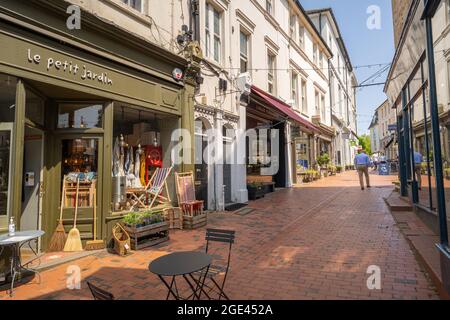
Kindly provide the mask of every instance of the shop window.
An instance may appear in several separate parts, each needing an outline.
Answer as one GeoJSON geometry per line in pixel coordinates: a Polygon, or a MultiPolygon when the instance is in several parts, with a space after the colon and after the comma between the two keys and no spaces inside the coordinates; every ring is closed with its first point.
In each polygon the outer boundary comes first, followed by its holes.
{"type": "Polygon", "coordinates": [[[10,176],[11,152],[12,151],[11,147],[13,123],[15,118],[15,102],[17,79],[8,75],[0,74],[0,230],[6,230],[8,222],[7,222],[9,210],[10,188],[11,177],[10,176]]]}
{"type": "Polygon", "coordinates": [[[44,126],[44,100],[36,94],[31,90],[27,88],[26,95],[26,105],[25,114],[27,119],[39,125],[44,126]]]}
{"type": "Polygon", "coordinates": [[[78,129],[101,128],[103,123],[103,106],[99,104],[60,104],[59,106],[58,121],[57,125],[58,129],[64,129],[71,128],[78,129]]]}
{"type": "Polygon", "coordinates": [[[300,131],[299,135],[295,140],[296,151],[297,171],[301,172],[309,168],[311,164],[310,159],[310,141],[309,136],[305,133],[300,131]]]}
{"type": "Polygon", "coordinates": [[[113,165],[112,176],[113,181],[112,186],[113,190],[112,195],[113,212],[117,213],[128,212],[131,210],[145,210],[146,199],[139,200],[142,202],[136,202],[136,195],[148,184],[150,179],[157,168],[163,168],[163,157],[164,147],[169,147],[166,145],[162,146],[162,139],[173,132],[174,129],[178,128],[178,119],[175,117],[164,116],[141,108],[123,105],[114,105],[113,144],[113,148],[112,161],[113,165]],[[166,134],[161,136],[163,129],[166,134]]]}
{"type": "Polygon", "coordinates": [[[9,76],[4,74],[0,74],[0,122],[14,122],[15,116],[15,102],[16,92],[17,78],[9,76]]]}

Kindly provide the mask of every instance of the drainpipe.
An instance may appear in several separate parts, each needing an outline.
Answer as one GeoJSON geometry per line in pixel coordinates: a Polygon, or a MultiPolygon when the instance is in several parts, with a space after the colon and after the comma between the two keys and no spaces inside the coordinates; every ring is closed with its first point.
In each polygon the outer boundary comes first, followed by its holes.
{"type": "Polygon", "coordinates": [[[190,13],[191,19],[190,26],[190,30],[194,32],[194,35],[193,40],[200,42],[200,31],[199,10],[199,0],[191,0],[190,3],[190,13]]]}

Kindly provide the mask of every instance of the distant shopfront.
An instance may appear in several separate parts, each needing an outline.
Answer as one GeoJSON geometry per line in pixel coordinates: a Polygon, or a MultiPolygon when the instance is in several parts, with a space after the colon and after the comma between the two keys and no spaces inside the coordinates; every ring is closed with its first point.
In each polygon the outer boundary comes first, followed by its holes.
{"type": "MultiPolygon", "coordinates": [[[[176,68],[184,70],[187,61],[139,39],[131,39],[128,33],[120,30],[110,33],[111,26],[86,14],[83,27],[74,38],[65,27],[64,12],[49,11],[46,17],[36,21],[52,21],[61,32],[55,32],[43,25],[23,26],[11,16],[0,19],[0,139],[0,233],[6,232],[9,217],[14,217],[19,230],[44,230],[46,234],[40,245],[44,251],[57,222],[62,203],[64,224],[67,230],[73,225],[73,213],[74,195],[69,192],[62,196],[64,177],[83,173],[83,183],[80,192],[81,205],[77,224],[83,240],[93,239],[93,211],[97,209],[97,238],[106,239],[110,233],[112,225],[130,210],[130,204],[126,199],[126,188],[136,184],[145,185],[156,166],[172,166],[174,161],[171,154],[171,135],[174,130],[182,128],[193,132],[193,109],[191,97],[195,87],[171,79],[171,72],[176,68]],[[126,181],[124,190],[114,189],[113,154],[117,149],[128,164],[140,166],[135,181],[126,181]],[[93,41],[103,31],[101,43],[93,41]],[[125,201],[118,201],[118,196],[124,196],[125,201]]],[[[21,14],[41,14],[35,3],[6,4],[21,14]]],[[[190,166],[184,165],[178,170],[194,170],[190,166]]]]}
{"type": "Polygon", "coordinates": [[[304,119],[288,105],[257,87],[252,86],[251,102],[247,109],[247,130],[256,129],[258,135],[264,134],[264,139],[268,139],[266,148],[247,147],[248,162],[247,171],[247,177],[248,183],[260,182],[265,183],[273,183],[278,187],[289,187],[296,182],[297,176],[297,168],[300,166],[309,166],[315,158],[315,151],[317,147],[314,140],[315,134],[319,134],[319,130],[315,125],[304,119]],[[268,175],[260,174],[275,166],[277,170],[275,175],[268,175]],[[274,133],[276,129],[276,134],[278,144],[277,148],[272,148],[274,133]],[[276,151],[277,154],[271,154],[276,151]]]}

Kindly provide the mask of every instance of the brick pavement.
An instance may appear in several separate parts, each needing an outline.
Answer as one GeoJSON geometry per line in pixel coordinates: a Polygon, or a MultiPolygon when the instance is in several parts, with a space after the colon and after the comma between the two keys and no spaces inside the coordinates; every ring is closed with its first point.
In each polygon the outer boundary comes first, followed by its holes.
{"type": "MultiPolygon", "coordinates": [[[[349,172],[310,184],[279,191],[251,204],[255,211],[245,216],[228,213],[214,213],[209,216],[209,227],[233,229],[237,231],[237,241],[233,249],[232,266],[227,282],[226,291],[232,299],[394,299],[438,299],[437,295],[415,258],[407,242],[396,225],[383,200],[392,192],[393,177],[372,176],[373,188],[362,192],[359,187],[355,172],[349,172]],[[369,275],[365,272],[371,264],[381,267],[381,290],[367,290],[366,282],[369,275]]],[[[157,277],[151,274],[147,269],[149,262],[158,257],[173,251],[204,250],[204,229],[192,231],[172,231],[170,242],[123,258],[105,253],[84,258],[74,262],[56,267],[42,273],[40,285],[36,280],[17,289],[14,299],[92,299],[84,281],[88,280],[111,292],[119,299],[164,299],[167,292],[157,277]],[[66,290],[67,266],[75,264],[82,269],[82,290],[66,290]]],[[[3,290],[0,294],[0,299],[10,299],[3,290]]]]}

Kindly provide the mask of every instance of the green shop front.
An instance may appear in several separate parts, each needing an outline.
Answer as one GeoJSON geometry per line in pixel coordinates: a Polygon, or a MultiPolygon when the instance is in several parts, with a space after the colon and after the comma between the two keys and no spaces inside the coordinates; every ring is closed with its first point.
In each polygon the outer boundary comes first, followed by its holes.
{"type": "MultiPolygon", "coordinates": [[[[39,244],[39,250],[45,251],[62,211],[64,225],[67,231],[74,225],[74,186],[66,178],[81,172],[85,178],[79,188],[79,207],[77,225],[83,240],[93,239],[94,209],[97,215],[97,239],[108,239],[114,224],[130,211],[130,203],[116,201],[121,192],[113,178],[114,154],[119,143],[120,150],[126,149],[125,162],[140,160],[141,170],[133,184],[145,184],[155,168],[172,166],[174,161],[171,151],[173,144],[171,137],[173,130],[184,129],[193,132],[193,103],[194,85],[175,81],[171,72],[177,68],[184,72],[187,64],[185,60],[149,43],[86,14],[83,21],[83,29],[72,32],[66,29],[63,7],[46,10],[38,9],[33,1],[24,1],[0,6],[0,235],[7,232],[10,217],[14,217],[17,230],[42,230],[46,232],[39,244]],[[157,149],[160,158],[149,163],[144,160],[157,149]],[[28,17],[18,19],[14,12],[28,17]],[[46,27],[35,22],[46,21],[46,27]]],[[[175,166],[175,170],[193,170],[190,165],[175,166]]],[[[173,183],[169,178],[169,190],[174,193],[173,183]]]]}

